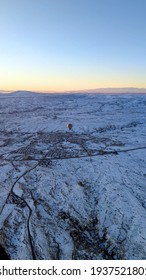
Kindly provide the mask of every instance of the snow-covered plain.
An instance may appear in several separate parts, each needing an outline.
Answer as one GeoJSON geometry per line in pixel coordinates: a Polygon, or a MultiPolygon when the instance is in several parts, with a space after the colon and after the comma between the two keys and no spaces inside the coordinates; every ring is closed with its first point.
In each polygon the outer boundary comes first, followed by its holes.
{"type": "Polygon", "coordinates": [[[0,94],[0,243],[11,259],[146,259],[146,95],[138,94],[113,95],[109,94],[71,94],[65,95],[28,93],[30,92],[17,92],[9,94],[0,94]],[[68,122],[73,124],[73,129],[69,131],[67,127],[68,122]]]}

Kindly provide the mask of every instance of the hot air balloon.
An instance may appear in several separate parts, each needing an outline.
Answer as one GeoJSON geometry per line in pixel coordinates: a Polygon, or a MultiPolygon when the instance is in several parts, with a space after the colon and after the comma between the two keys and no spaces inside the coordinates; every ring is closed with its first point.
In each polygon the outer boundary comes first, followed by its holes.
{"type": "Polygon", "coordinates": [[[68,125],[67,123],[67,127],[70,131],[71,130],[73,126],[70,122],[68,125]]]}

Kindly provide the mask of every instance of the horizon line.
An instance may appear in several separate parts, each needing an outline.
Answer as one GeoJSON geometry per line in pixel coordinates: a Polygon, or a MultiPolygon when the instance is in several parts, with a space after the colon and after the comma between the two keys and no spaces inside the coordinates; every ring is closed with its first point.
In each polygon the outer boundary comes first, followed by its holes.
{"type": "Polygon", "coordinates": [[[46,91],[40,90],[28,90],[24,89],[12,90],[0,90],[0,93],[7,93],[24,92],[41,93],[53,93],[51,94],[60,93],[146,93],[146,88],[142,87],[138,88],[140,87],[102,87],[98,88],[87,89],[73,90],[44,90],[46,91]]]}

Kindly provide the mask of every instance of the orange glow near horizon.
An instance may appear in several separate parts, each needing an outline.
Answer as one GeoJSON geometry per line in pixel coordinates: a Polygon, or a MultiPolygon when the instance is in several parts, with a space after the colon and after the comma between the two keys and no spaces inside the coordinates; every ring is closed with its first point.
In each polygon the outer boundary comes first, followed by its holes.
{"type": "Polygon", "coordinates": [[[85,73],[78,75],[69,75],[63,73],[62,75],[55,75],[53,72],[52,75],[44,73],[41,74],[37,73],[35,77],[35,73],[30,75],[26,75],[26,73],[18,73],[16,76],[16,73],[10,74],[12,73],[4,73],[0,75],[0,90],[9,91],[24,90],[33,91],[46,92],[52,91],[56,92],[86,90],[100,88],[126,88],[130,87],[141,88],[146,88],[146,82],[143,82],[144,78],[142,76],[136,77],[131,76],[127,78],[123,77],[118,74],[112,75],[105,75],[102,73],[98,75],[94,74],[89,76],[85,73]]]}
{"type": "Polygon", "coordinates": [[[14,87],[16,88],[9,87],[1,88],[0,91],[5,92],[22,91],[43,92],[41,93],[46,92],[62,92],[79,91],[85,91],[99,89],[116,89],[133,88],[142,89],[146,89],[146,86],[133,86],[129,85],[125,86],[125,85],[123,86],[115,86],[117,87],[111,86],[97,86],[93,88],[94,87],[87,87],[89,88],[82,87],[78,88],[80,87],[67,88],[69,87],[63,88],[48,88],[42,87],[38,88],[32,87],[14,87]]]}

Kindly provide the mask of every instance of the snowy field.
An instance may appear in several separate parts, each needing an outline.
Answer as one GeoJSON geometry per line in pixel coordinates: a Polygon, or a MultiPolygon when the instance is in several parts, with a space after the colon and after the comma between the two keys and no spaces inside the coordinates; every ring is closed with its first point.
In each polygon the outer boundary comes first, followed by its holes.
{"type": "Polygon", "coordinates": [[[22,92],[7,94],[0,94],[0,245],[4,248],[10,259],[111,259],[146,259],[146,95],[138,94],[117,95],[107,94],[83,94],[53,95],[22,92]],[[67,128],[68,122],[73,124],[72,131],[67,128]]]}

